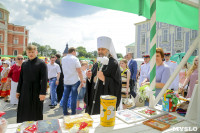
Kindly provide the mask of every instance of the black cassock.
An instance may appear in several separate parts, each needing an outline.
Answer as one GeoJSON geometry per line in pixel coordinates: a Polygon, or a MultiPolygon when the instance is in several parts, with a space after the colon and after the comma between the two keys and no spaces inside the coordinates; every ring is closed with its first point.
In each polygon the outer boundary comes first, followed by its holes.
{"type": "Polygon", "coordinates": [[[17,123],[20,123],[26,121],[33,121],[42,120],[43,118],[43,101],[40,101],[39,96],[40,95],[46,95],[47,81],[48,77],[47,74],[47,67],[45,63],[46,62],[44,62],[36,57],[36,58],[32,60],[28,60],[23,63],[21,67],[20,79],[19,80],[17,89],[17,93],[20,93],[19,101],[18,105],[17,116],[17,123]]]}
{"type": "Polygon", "coordinates": [[[60,61],[60,59],[58,59],[55,61],[60,67],[61,71],[60,75],[59,84],[57,87],[57,97],[58,101],[56,102],[60,102],[61,98],[62,100],[63,91],[64,93],[64,88],[63,79],[64,77],[61,64],[60,61]]]}
{"type": "MultiPolygon", "coordinates": [[[[117,101],[116,108],[118,107],[121,99],[121,73],[120,68],[117,61],[112,57],[109,58],[109,63],[103,67],[102,71],[105,77],[105,82],[104,86],[103,83],[100,79],[99,82],[98,89],[93,112],[93,116],[95,114],[100,114],[100,96],[103,95],[113,95],[117,97],[117,101]]],[[[98,67],[98,63],[97,63],[93,66],[92,71],[92,76],[90,81],[88,80],[87,79],[86,86],[86,92],[84,100],[87,106],[86,107],[86,112],[90,114],[91,114],[92,104],[94,96],[94,94],[96,90],[94,90],[96,74],[97,74],[98,67]]]]}

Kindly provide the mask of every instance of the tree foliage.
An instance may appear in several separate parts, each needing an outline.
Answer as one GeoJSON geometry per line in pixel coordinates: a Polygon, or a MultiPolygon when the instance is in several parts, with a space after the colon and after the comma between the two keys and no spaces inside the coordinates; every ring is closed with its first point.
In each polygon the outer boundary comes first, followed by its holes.
{"type": "Polygon", "coordinates": [[[78,57],[81,58],[79,57],[84,58],[96,58],[97,56],[97,51],[87,52],[85,47],[81,46],[80,46],[76,48],[77,53],[78,51],[78,57]]]}
{"type": "MultiPolygon", "coordinates": [[[[37,46],[38,54],[40,56],[49,56],[57,54],[55,53],[61,53],[58,51],[55,50],[57,49],[53,49],[49,46],[51,45],[41,45],[35,42],[33,42],[30,44],[37,46]]],[[[24,52],[23,54],[25,54],[24,52]]]]}
{"type": "Polygon", "coordinates": [[[121,53],[117,53],[117,58],[123,58],[123,55],[121,53]]]}

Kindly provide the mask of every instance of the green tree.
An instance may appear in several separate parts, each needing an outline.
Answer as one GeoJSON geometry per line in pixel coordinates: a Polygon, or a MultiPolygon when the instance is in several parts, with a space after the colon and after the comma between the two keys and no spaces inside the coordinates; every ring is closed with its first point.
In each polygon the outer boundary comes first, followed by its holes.
{"type": "Polygon", "coordinates": [[[32,42],[31,44],[36,46],[38,51],[38,56],[49,56],[57,54],[55,53],[61,53],[58,51],[55,50],[57,49],[53,49],[49,46],[51,45],[41,45],[35,42],[32,42]]]}
{"type": "Polygon", "coordinates": [[[22,55],[25,56],[27,56],[26,51],[23,51],[22,55]]]}
{"type": "Polygon", "coordinates": [[[98,52],[96,51],[92,51],[93,57],[93,58],[97,58],[98,54],[98,52]]]}
{"type": "Polygon", "coordinates": [[[81,46],[80,46],[76,48],[76,50],[78,53],[78,57],[87,57],[87,52],[85,48],[81,46]]]}
{"type": "Polygon", "coordinates": [[[58,53],[56,50],[57,49],[51,49],[51,55],[54,55],[58,53]]]}
{"type": "Polygon", "coordinates": [[[123,57],[121,53],[117,53],[117,58],[123,58],[123,57]]]}

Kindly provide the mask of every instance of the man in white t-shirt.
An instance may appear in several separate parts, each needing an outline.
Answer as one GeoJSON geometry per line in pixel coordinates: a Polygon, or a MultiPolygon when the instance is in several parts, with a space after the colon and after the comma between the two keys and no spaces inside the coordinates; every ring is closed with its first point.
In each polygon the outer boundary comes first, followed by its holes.
{"type": "Polygon", "coordinates": [[[72,47],[73,48],[69,48],[68,53],[68,55],[63,58],[62,61],[62,66],[64,77],[64,85],[63,102],[63,114],[65,115],[69,115],[68,108],[67,110],[67,105],[70,93],[71,91],[71,105],[72,115],[76,114],[76,107],[77,97],[78,93],[77,90],[80,84],[81,84],[81,89],[83,85],[83,77],[81,69],[81,66],[79,60],[76,56],[76,49],[72,47]]]}
{"type": "Polygon", "coordinates": [[[61,70],[58,64],[56,63],[55,62],[56,58],[55,56],[51,56],[50,58],[50,62],[51,63],[47,64],[48,70],[48,76],[50,89],[51,99],[51,104],[49,105],[52,110],[53,107],[54,109],[57,104],[57,92],[56,94],[57,87],[59,83],[59,81],[61,70]]]}

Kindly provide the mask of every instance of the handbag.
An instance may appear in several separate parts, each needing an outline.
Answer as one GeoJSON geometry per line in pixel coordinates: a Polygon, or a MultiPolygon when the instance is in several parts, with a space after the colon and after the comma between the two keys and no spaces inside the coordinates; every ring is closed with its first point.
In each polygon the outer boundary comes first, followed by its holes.
{"type": "Polygon", "coordinates": [[[145,101],[146,100],[142,99],[138,94],[135,99],[136,101],[135,106],[138,107],[143,107],[145,105],[145,101]]]}

